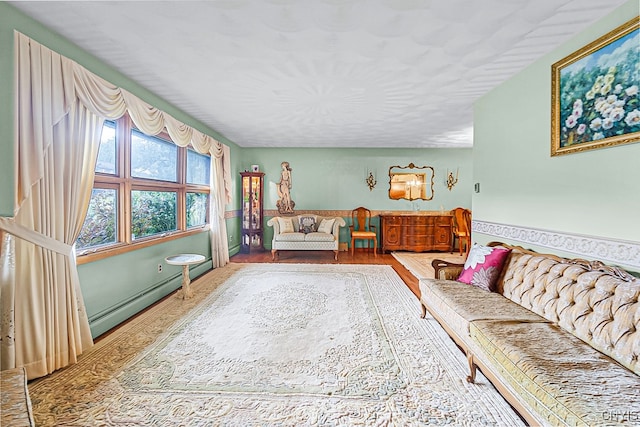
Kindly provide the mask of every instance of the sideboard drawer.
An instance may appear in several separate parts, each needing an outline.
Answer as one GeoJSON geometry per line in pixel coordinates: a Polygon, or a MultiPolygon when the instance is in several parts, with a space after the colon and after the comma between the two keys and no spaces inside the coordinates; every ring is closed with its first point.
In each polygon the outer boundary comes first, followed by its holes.
{"type": "Polygon", "coordinates": [[[433,245],[433,235],[409,235],[411,236],[406,236],[404,241],[406,246],[411,247],[415,247],[426,248],[424,250],[429,250],[433,245]]]}
{"type": "Polygon", "coordinates": [[[451,237],[452,215],[448,213],[433,213],[379,214],[382,249],[383,254],[388,250],[431,251],[437,250],[442,251],[451,251],[452,238],[451,237]]]}
{"type": "Polygon", "coordinates": [[[392,226],[396,225],[399,226],[403,225],[404,216],[386,216],[384,221],[386,225],[392,226]]]}
{"type": "Polygon", "coordinates": [[[434,217],[428,216],[405,216],[403,219],[403,225],[408,226],[425,226],[434,224],[434,217]]]}

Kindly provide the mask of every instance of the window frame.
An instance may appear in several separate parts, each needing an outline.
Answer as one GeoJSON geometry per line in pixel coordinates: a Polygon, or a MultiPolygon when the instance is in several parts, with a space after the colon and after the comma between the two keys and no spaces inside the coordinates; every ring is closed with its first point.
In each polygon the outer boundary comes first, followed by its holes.
{"type": "MultiPolygon", "coordinates": [[[[173,182],[142,178],[131,177],[131,133],[134,129],[140,131],[133,123],[129,115],[125,115],[117,120],[108,120],[116,124],[116,175],[96,172],[92,189],[101,188],[116,189],[118,201],[116,243],[82,249],[77,251],[77,264],[83,264],[121,254],[210,230],[210,213],[207,209],[205,224],[186,228],[186,193],[204,193],[208,195],[207,207],[211,204],[210,185],[187,184],[186,177],[187,150],[194,147],[183,147],[177,146],[177,181],[173,182]],[[176,230],[150,236],[132,239],[131,227],[132,223],[131,194],[132,190],[177,192],[177,219],[176,230]]],[[[152,137],[161,139],[174,144],[167,132],[165,131],[152,137]]]]}

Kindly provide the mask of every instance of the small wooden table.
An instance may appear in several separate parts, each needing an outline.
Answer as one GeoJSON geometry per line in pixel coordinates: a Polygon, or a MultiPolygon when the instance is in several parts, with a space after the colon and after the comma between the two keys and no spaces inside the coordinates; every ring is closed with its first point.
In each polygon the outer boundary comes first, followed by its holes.
{"type": "Polygon", "coordinates": [[[183,278],[182,283],[182,289],[178,292],[177,296],[186,299],[193,297],[193,292],[190,286],[189,265],[202,263],[205,259],[204,255],[196,254],[179,254],[166,257],[165,260],[168,264],[175,265],[182,265],[182,274],[183,278]]]}

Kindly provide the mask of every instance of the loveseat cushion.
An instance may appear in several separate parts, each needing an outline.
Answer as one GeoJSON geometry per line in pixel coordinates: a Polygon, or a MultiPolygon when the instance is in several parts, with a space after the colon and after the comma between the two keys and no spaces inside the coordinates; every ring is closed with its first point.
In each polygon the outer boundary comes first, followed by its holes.
{"type": "Polygon", "coordinates": [[[552,425],[609,425],[624,421],[622,414],[639,415],[640,409],[638,394],[640,387],[640,378],[611,359],[552,323],[526,323],[514,321],[490,321],[473,321],[470,326],[471,337],[484,351],[484,357],[489,359],[491,365],[520,395],[524,400],[552,425]]]}
{"type": "Polygon", "coordinates": [[[306,234],[312,232],[316,231],[317,226],[316,219],[316,215],[299,215],[298,218],[299,227],[299,231],[306,234]]]}
{"type": "Polygon", "coordinates": [[[277,219],[279,224],[280,232],[281,233],[288,233],[292,232],[297,231],[295,226],[294,226],[292,218],[288,217],[278,217],[277,219]]]}
{"type": "Polygon", "coordinates": [[[274,236],[274,240],[279,241],[283,241],[287,242],[291,241],[296,242],[300,242],[305,241],[305,234],[300,232],[291,232],[287,233],[284,233],[278,234],[274,236]]]}
{"type": "Polygon", "coordinates": [[[317,225],[317,230],[318,232],[327,233],[332,233],[334,222],[335,224],[335,218],[324,218],[322,219],[321,219],[318,226],[317,225]]]}
{"type": "Polygon", "coordinates": [[[305,241],[314,242],[331,242],[335,240],[335,238],[332,234],[326,233],[316,232],[312,232],[305,235],[305,241]]]}
{"type": "Polygon", "coordinates": [[[486,319],[514,319],[529,322],[548,322],[544,318],[516,304],[499,294],[488,292],[480,288],[463,283],[451,280],[420,279],[419,284],[421,295],[420,300],[446,320],[448,325],[464,338],[469,336],[469,325],[471,321],[486,319]]]}

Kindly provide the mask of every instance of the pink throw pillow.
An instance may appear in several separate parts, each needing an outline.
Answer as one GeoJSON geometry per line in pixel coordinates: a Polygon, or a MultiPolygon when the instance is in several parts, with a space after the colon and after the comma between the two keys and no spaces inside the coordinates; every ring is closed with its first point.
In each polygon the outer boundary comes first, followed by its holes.
{"type": "Polygon", "coordinates": [[[457,280],[461,282],[476,286],[488,291],[494,291],[497,280],[501,272],[505,261],[510,252],[509,249],[498,247],[490,247],[474,244],[469,253],[462,272],[457,280]]]}

